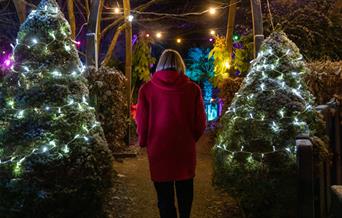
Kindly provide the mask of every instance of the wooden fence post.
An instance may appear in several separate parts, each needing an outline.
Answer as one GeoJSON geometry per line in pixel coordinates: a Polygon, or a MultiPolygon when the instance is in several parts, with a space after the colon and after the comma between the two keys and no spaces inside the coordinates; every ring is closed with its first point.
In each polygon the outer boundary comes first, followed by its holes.
{"type": "Polygon", "coordinates": [[[296,140],[297,154],[297,159],[298,181],[298,218],[314,218],[315,214],[314,207],[314,192],[313,169],[313,146],[308,136],[298,136],[296,140]]]}
{"type": "MultiPolygon", "coordinates": [[[[332,170],[329,161],[325,161],[320,169],[319,187],[320,205],[320,213],[321,217],[326,217],[329,212],[331,205],[331,192],[330,187],[332,183],[332,176],[331,172],[332,170]]],[[[333,131],[333,125],[331,113],[329,105],[320,105],[316,107],[316,110],[321,113],[324,117],[326,125],[326,132],[330,139],[334,137],[333,131]]],[[[332,146],[332,142],[330,142],[330,146],[332,146]]]]}
{"type": "Polygon", "coordinates": [[[335,139],[335,145],[333,149],[334,149],[334,158],[336,174],[336,185],[342,185],[342,159],[341,161],[342,150],[341,133],[342,135],[341,124],[341,116],[340,118],[341,110],[341,106],[336,106],[338,107],[334,108],[334,127],[335,133],[334,131],[335,139]]]}

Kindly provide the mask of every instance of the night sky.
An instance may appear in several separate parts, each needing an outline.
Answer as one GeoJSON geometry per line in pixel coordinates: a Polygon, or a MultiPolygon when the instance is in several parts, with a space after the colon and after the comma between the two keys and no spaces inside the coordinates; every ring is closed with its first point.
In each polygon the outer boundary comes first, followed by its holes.
{"type": "MultiPolygon", "coordinates": [[[[145,10],[145,12],[153,12],[175,14],[183,14],[195,12],[202,12],[206,10],[210,7],[218,7],[217,13],[213,16],[208,13],[196,16],[173,17],[167,16],[158,16],[146,14],[140,15],[132,11],[134,16],[133,25],[133,34],[137,35],[142,32],[149,33],[153,40],[153,54],[157,57],[164,48],[174,48],[178,50],[185,56],[189,48],[194,47],[209,47],[213,44],[208,40],[211,37],[209,33],[211,29],[215,30],[219,35],[225,35],[226,31],[227,13],[228,0],[159,0],[158,2],[145,10]],[[162,39],[156,39],[155,35],[158,31],[162,32],[162,39]],[[179,44],[176,43],[176,38],[181,38],[183,43],[179,44]]],[[[8,49],[9,44],[14,42],[19,28],[19,23],[14,6],[11,0],[0,0],[0,47],[8,49]]],[[[236,20],[236,31],[241,34],[250,33],[252,28],[251,24],[250,5],[249,0],[241,0],[238,5],[238,10],[236,20]]],[[[81,0],[77,0],[75,6],[75,13],[77,20],[77,32],[79,32],[77,40],[82,42],[85,46],[85,41],[86,25],[80,29],[86,22],[84,11],[80,5],[81,0]]],[[[102,28],[106,27],[120,15],[114,15],[113,8],[119,3],[122,7],[122,1],[106,0],[103,15],[104,19],[111,18],[102,23],[102,28]]],[[[100,57],[103,57],[114,33],[114,28],[106,34],[102,41],[100,57]]],[[[121,34],[114,56],[121,60],[124,56],[124,39],[123,34],[121,34]]],[[[132,10],[140,5],[149,1],[147,0],[131,0],[132,10]]],[[[33,6],[38,4],[39,0],[27,0],[31,5],[27,6],[29,12],[33,6]]],[[[59,4],[67,17],[65,0],[58,0],[59,4]]],[[[84,46],[80,46],[80,50],[84,53],[84,46]]],[[[275,0],[271,2],[286,1],[284,0],[275,0]]]]}

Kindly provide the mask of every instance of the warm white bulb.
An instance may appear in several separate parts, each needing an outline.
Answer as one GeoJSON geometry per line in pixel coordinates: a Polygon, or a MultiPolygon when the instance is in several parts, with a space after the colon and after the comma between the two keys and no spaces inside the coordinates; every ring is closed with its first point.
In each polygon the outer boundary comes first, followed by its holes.
{"type": "Polygon", "coordinates": [[[115,14],[119,14],[120,12],[120,8],[116,7],[115,9],[114,7],[114,12],[115,14]]]}
{"type": "Polygon", "coordinates": [[[161,38],[162,37],[162,33],[160,32],[159,31],[156,35],[157,38],[161,38]]]}
{"type": "Polygon", "coordinates": [[[209,14],[213,15],[216,14],[216,9],[211,7],[212,8],[209,8],[208,12],[209,10],[209,14]]]}
{"type": "Polygon", "coordinates": [[[216,31],[215,30],[211,30],[210,33],[211,35],[215,35],[216,33],[216,31]]]}

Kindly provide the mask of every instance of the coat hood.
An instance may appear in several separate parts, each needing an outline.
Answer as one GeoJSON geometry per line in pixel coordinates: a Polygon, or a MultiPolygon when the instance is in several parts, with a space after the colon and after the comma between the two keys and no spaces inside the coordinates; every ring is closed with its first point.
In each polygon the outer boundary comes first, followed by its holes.
{"type": "Polygon", "coordinates": [[[162,89],[171,90],[176,90],[182,87],[188,83],[189,81],[188,77],[182,73],[178,73],[177,71],[167,70],[163,71],[159,71],[154,74],[151,81],[152,81],[153,84],[162,89]]]}

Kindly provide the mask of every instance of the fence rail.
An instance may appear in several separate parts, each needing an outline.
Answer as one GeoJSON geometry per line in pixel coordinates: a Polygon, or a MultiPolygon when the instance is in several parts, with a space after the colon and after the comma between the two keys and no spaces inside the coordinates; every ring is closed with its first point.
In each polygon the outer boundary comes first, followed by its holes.
{"type": "Polygon", "coordinates": [[[296,141],[297,151],[298,183],[298,218],[326,218],[330,216],[333,217],[342,217],[342,215],[331,214],[336,212],[336,202],[331,202],[336,200],[332,195],[331,186],[336,185],[342,185],[342,146],[341,142],[342,130],[341,126],[342,116],[342,105],[337,102],[334,102],[327,105],[321,105],[317,107],[317,110],[324,116],[326,124],[326,131],[330,139],[329,148],[332,153],[332,157],[331,162],[324,162],[319,169],[319,176],[315,178],[313,171],[314,167],[313,156],[313,147],[312,143],[308,137],[299,136],[296,141]],[[331,212],[332,204],[334,209],[331,212]]]}

